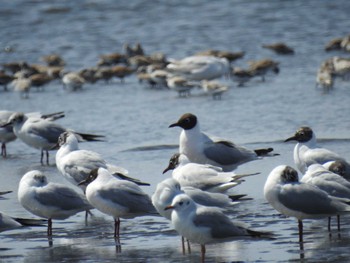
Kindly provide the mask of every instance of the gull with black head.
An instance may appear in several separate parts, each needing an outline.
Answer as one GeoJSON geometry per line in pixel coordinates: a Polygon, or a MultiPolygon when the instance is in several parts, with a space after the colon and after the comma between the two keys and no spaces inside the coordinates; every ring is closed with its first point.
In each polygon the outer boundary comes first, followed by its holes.
{"type": "Polygon", "coordinates": [[[311,184],[305,183],[299,181],[298,172],[292,167],[285,165],[279,165],[270,172],[264,187],[264,195],[266,199],[274,209],[286,216],[294,217],[298,220],[299,232],[299,242],[303,243],[303,219],[320,219],[350,212],[349,199],[333,197],[326,192],[311,184]]]}
{"type": "Polygon", "coordinates": [[[187,156],[189,161],[201,164],[209,164],[220,167],[225,171],[232,171],[242,164],[251,161],[260,159],[263,156],[270,155],[268,154],[274,150],[272,148],[264,149],[251,150],[239,145],[237,145],[230,141],[223,139],[211,137],[201,131],[199,122],[197,116],[191,113],[187,113],[182,115],[178,121],[170,125],[169,128],[176,127],[180,127],[183,129],[180,135],[179,144],[179,152],[187,156]]]}
{"type": "Polygon", "coordinates": [[[324,164],[330,161],[341,161],[345,165],[346,169],[345,175],[346,179],[350,180],[350,164],[342,157],[338,154],[332,151],[322,147],[318,147],[315,133],[310,127],[304,126],[296,131],[294,135],[286,139],[285,142],[292,141],[298,141],[294,148],[294,161],[297,167],[300,172],[305,173],[307,169],[310,165],[315,163],[324,164]]]}

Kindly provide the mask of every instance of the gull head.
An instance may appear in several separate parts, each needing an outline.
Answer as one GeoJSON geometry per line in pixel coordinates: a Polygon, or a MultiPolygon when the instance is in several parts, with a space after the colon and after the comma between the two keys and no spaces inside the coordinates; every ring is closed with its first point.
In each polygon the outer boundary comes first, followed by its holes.
{"type": "Polygon", "coordinates": [[[176,126],[179,127],[183,128],[184,130],[188,130],[194,128],[197,124],[197,118],[194,114],[190,113],[186,113],[182,115],[178,121],[170,125],[169,128],[176,127],[176,126]]]}
{"type": "Polygon", "coordinates": [[[17,113],[13,113],[8,120],[8,122],[0,126],[0,127],[4,127],[15,124],[23,123],[25,121],[26,117],[24,114],[25,113],[19,112],[15,112],[17,113]]]}
{"type": "Polygon", "coordinates": [[[169,161],[168,167],[163,171],[163,174],[170,170],[174,170],[179,164],[179,160],[180,154],[178,153],[174,153],[176,154],[173,154],[169,161]]]}
{"type": "Polygon", "coordinates": [[[84,180],[78,183],[78,186],[83,185],[87,186],[88,185],[96,179],[98,175],[98,169],[100,168],[96,168],[91,170],[88,177],[84,180]]]}
{"type": "Polygon", "coordinates": [[[308,127],[305,126],[298,129],[293,136],[286,139],[285,142],[291,141],[295,140],[294,141],[302,142],[301,143],[310,141],[313,137],[314,135],[312,129],[309,127],[308,127]]]}
{"type": "Polygon", "coordinates": [[[188,195],[184,194],[180,194],[176,196],[175,197],[173,200],[171,205],[164,208],[166,209],[163,210],[167,210],[171,209],[176,211],[180,213],[183,212],[187,214],[189,210],[191,210],[196,207],[195,203],[188,195]]]}
{"type": "Polygon", "coordinates": [[[57,144],[53,147],[54,149],[59,148],[66,144],[73,143],[78,143],[78,140],[73,132],[67,131],[60,134],[60,136],[58,138],[57,144]]]}
{"type": "Polygon", "coordinates": [[[341,176],[344,177],[346,176],[346,163],[345,165],[344,161],[336,160],[337,161],[332,161],[328,163],[327,163],[323,166],[329,166],[325,168],[332,172],[341,176]]]}
{"type": "Polygon", "coordinates": [[[48,184],[47,177],[41,172],[37,170],[33,170],[28,172],[22,177],[21,182],[25,182],[28,186],[40,187],[44,186],[48,184]]]}
{"type": "Polygon", "coordinates": [[[290,183],[297,182],[299,181],[298,172],[293,168],[289,166],[286,166],[283,170],[281,174],[281,181],[284,183],[290,183]]]}

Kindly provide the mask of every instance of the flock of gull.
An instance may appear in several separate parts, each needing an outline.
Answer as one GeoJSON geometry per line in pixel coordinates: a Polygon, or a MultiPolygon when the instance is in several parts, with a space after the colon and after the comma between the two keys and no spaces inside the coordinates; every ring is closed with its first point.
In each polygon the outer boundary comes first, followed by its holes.
{"type": "MultiPolygon", "coordinates": [[[[67,70],[66,63],[62,57],[56,54],[47,55],[40,58],[45,64],[36,64],[22,61],[3,63],[0,72],[0,83],[6,92],[11,87],[14,91],[19,91],[22,97],[28,98],[30,89],[36,88],[41,90],[53,81],[60,81],[66,89],[73,91],[79,90],[87,83],[92,84],[103,81],[107,83],[116,78],[124,82],[125,78],[131,75],[136,75],[139,81],[152,88],[165,88],[177,92],[181,98],[190,96],[192,91],[199,90],[202,94],[211,95],[215,99],[220,99],[222,94],[230,89],[231,83],[236,82],[239,87],[245,86],[248,81],[255,77],[260,77],[264,81],[265,75],[271,72],[278,74],[280,70],[279,62],[268,58],[255,61],[248,61],[248,68],[242,68],[234,65],[235,60],[244,58],[245,52],[235,52],[219,50],[211,50],[201,51],[179,60],[169,58],[162,52],[146,55],[141,45],[136,43],[135,47],[125,44],[121,53],[113,53],[101,55],[95,66],[73,71],[67,70]],[[220,81],[221,77],[226,77],[229,81],[220,81]]],[[[344,80],[349,80],[350,70],[350,58],[335,56],[323,61],[317,72],[316,85],[326,90],[333,88],[335,79],[340,78],[344,80]]],[[[338,50],[348,52],[350,48],[350,36],[333,39],[325,47],[326,51],[338,50]]],[[[269,49],[280,55],[291,55],[295,54],[294,49],[281,42],[261,46],[269,49]]]]}
{"type": "MultiPolygon", "coordinates": [[[[103,140],[103,135],[83,134],[59,125],[54,121],[65,115],[61,112],[51,114],[27,113],[1,111],[0,139],[2,143],[2,157],[6,158],[6,143],[18,138],[24,143],[41,151],[41,164],[45,165],[44,157],[46,152],[46,164],[49,164],[49,151],[57,150],[55,161],[58,171],[72,184],[80,188],[81,193],[65,184],[49,182],[47,176],[39,170],[28,171],[20,180],[18,188],[18,200],[24,208],[41,219],[14,218],[0,213],[0,231],[21,227],[47,224],[47,234],[50,239],[53,234],[53,220],[62,220],[83,211],[87,221],[91,210],[96,209],[113,218],[115,243],[120,247],[121,218],[125,219],[146,216],[162,216],[169,220],[172,226],[182,238],[183,250],[187,239],[189,250],[191,242],[200,244],[202,262],[205,262],[206,244],[247,238],[274,240],[274,234],[269,231],[257,231],[231,220],[226,212],[230,210],[237,204],[249,198],[245,195],[232,195],[229,190],[242,183],[244,178],[256,174],[237,174],[233,171],[239,166],[248,162],[277,155],[272,148],[249,149],[224,139],[209,136],[201,130],[197,116],[191,113],[185,113],[168,128],[181,127],[178,153],[173,155],[163,173],[172,172],[172,176],[159,183],[151,197],[140,188],[149,184],[129,176],[127,169],[106,162],[99,153],[79,148],[79,141],[90,141],[103,140]]],[[[298,170],[286,165],[279,165],[270,172],[264,187],[264,195],[269,204],[280,213],[297,219],[299,228],[299,243],[303,244],[303,219],[329,218],[329,232],[331,217],[338,216],[338,231],[340,231],[340,216],[350,213],[350,165],[344,158],[329,150],[318,147],[315,134],[310,127],[302,127],[284,141],[297,141],[294,151],[294,162],[302,177],[299,181],[298,170]]],[[[10,192],[5,190],[1,195],[10,192]]]]}

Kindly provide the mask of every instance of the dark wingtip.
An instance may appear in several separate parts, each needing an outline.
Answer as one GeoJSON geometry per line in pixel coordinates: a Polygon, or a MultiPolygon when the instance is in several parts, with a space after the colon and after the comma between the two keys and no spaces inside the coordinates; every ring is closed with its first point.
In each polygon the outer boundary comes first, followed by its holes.
{"type": "Polygon", "coordinates": [[[263,156],[267,155],[275,149],[272,148],[264,148],[260,149],[255,149],[254,152],[259,156],[263,156]]]}

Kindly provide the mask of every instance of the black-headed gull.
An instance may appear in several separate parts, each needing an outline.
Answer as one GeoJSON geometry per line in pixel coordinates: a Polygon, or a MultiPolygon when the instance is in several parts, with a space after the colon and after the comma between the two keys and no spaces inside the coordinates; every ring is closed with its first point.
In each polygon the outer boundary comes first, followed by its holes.
{"type": "Polygon", "coordinates": [[[201,245],[202,263],[205,259],[205,245],[209,243],[223,242],[237,239],[255,237],[265,237],[267,238],[272,237],[271,233],[265,233],[252,230],[246,228],[241,224],[232,222],[229,217],[224,214],[220,208],[214,207],[203,206],[196,203],[186,194],[180,194],[175,197],[171,205],[164,208],[167,210],[172,210],[171,218],[171,222],[175,230],[182,236],[186,238],[190,241],[201,245]]]}
{"type": "Polygon", "coordinates": [[[242,178],[248,176],[257,174],[236,174],[233,172],[223,172],[222,168],[216,166],[191,162],[189,160],[186,155],[177,153],[170,158],[168,167],[162,172],[164,173],[168,171],[168,170],[172,170],[172,177],[178,181],[182,187],[187,187],[187,186],[196,188],[210,192],[219,192],[223,193],[231,188],[236,186],[243,182],[242,178]]]}
{"type": "Polygon", "coordinates": [[[184,193],[193,199],[196,203],[207,206],[214,206],[219,207],[223,209],[230,209],[235,205],[239,203],[241,197],[243,197],[246,195],[234,195],[230,196],[225,194],[219,193],[215,193],[204,191],[200,189],[192,187],[181,187],[180,183],[176,179],[172,178],[168,178],[158,183],[155,191],[152,197],[152,202],[159,214],[167,219],[171,220],[171,211],[163,209],[171,204],[175,196],[184,193]]]}
{"type": "Polygon", "coordinates": [[[326,192],[311,184],[299,182],[298,172],[292,167],[285,165],[279,165],[271,171],[266,181],[264,188],[264,195],[266,199],[274,209],[287,216],[295,217],[298,221],[299,229],[299,242],[303,243],[303,219],[319,219],[346,213],[350,213],[350,206],[346,203],[350,200],[331,196],[326,192]]]}
{"type": "Polygon", "coordinates": [[[169,128],[174,127],[180,127],[183,129],[180,135],[179,144],[179,152],[186,155],[191,162],[203,164],[209,164],[221,167],[225,171],[231,171],[235,169],[240,165],[247,162],[259,159],[260,156],[269,155],[267,154],[274,150],[271,148],[265,149],[251,150],[233,143],[233,142],[218,138],[211,137],[201,131],[198,119],[193,113],[187,113],[182,115],[178,121],[170,125],[169,128]]]}
{"type": "Polygon", "coordinates": [[[296,131],[294,135],[286,139],[285,142],[292,141],[296,141],[298,142],[294,148],[294,161],[299,171],[304,174],[309,166],[314,163],[324,164],[330,161],[334,161],[338,160],[343,162],[346,166],[346,178],[350,180],[350,164],[342,157],[336,153],[325,148],[318,147],[315,134],[311,128],[305,126],[300,128],[296,131]]]}
{"type": "MultiPolygon", "coordinates": [[[[46,159],[48,165],[49,163],[49,152],[57,143],[59,135],[68,130],[60,125],[51,121],[47,119],[37,118],[33,118],[29,117],[25,114],[20,112],[15,112],[9,119],[8,123],[2,126],[13,125],[13,130],[16,136],[26,144],[31,147],[41,150],[41,162],[43,165],[44,153],[45,150],[46,154],[46,159]]],[[[82,140],[89,141],[99,141],[103,136],[101,135],[85,134],[77,132],[73,132],[82,140]]]]}
{"type": "MultiPolygon", "coordinates": [[[[5,111],[0,111],[0,142],[2,143],[1,148],[1,155],[6,158],[7,154],[6,147],[6,143],[12,142],[13,141],[17,139],[17,137],[14,132],[13,130],[13,126],[12,124],[8,124],[10,117],[16,112],[12,111],[8,111],[4,110],[5,111]]],[[[64,113],[62,112],[58,112],[50,114],[43,115],[43,114],[37,112],[33,112],[31,113],[27,113],[26,115],[31,118],[40,118],[49,120],[49,121],[58,119],[64,117],[64,113]]]]}
{"type": "MultiPolygon", "coordinates": [[[[79,183],[87,178],[92,170],[100,167],[108,169],[111,173],[121,179],[125,179],[136,183],[142,185],[149,185],[138,180],[127,176],[128,171],[121,167],[116,166],[109,164],[103,159],[101,155],[96,152],[88,150],[79,149],[78,140],[77,136],[72,132],[67,131],[61,134],[58,139],[58,146],[59,148],[56,154],[56,165],[61,174],[65,177],[68,181],[77,186],[79,183]]],[[[86,186],[81,185],[82,190],[85,191],[86,186]]]]}
{"type": "Polygon", "coordinates": [[[120,225],[120,218],[131,218],[148,215],[159,215],[154,207],[150,198],[138,185],[130,181],[118,179],[114,176],[105,168],[92,169],[89,177],[78,184],[81,185],[86,185],[86,189],[85,194],[90,204],[103,213],[113,216],[115,224],[114,237],[119,239],[120,225]]]}
{"type": "MultiPolygon", "coordinates": [[[[329,170],[320,164],[316,163],[309,166],[306,172],[302,177],[300,181],[306,183],[312,184],[316,186],[322,190],[328,193],[329,195],[342,198],[346,198],[350,200],[350,182],[340,175],[329,170]]],[[[340,231],[340,216],[337,214],[338,231],[340,231]]],[[[330,223],[331,219],[329,216],[328,226],[328,230],[331,231],[331,227],[330,223]]]]}
{"type": "MultiPolygon", "coordinates": [[[[169,220],[171,220],[171,210],[166,210],[165,208],[171,205],[173,200],[177,195],[185,193],[186,194],[197,203],[202,205],[219,207],[223,209],[230,209],[240,202],[235,202],[246,195],[228,195],[220,193],[215,193],[204,191],[200,189],[192,187],[181,187],[180,183],[176,179],[172,178],[168,178],[157,184],[156,190],[152,196],[152,202],[159,214],[169,220]]],[[[182,236],[182,244],[183,252],[185,252],[184,238],[182,236]]],[[[190,246],[188,242],[189,251],[190,250],[190,246]]]]}
{"type": "Polygon", "coordinates": [[[47,232],[48,236],[52,236],[52,219],[56,219],[63,220],[80,212],[92,209],[92,207],[83,195],[79,194],[71,188],[65,185],[56,183],[48,182],[47,177],[41,172],[37,170],[33,170],[26,173],[20,180],[18,191],[18,200],[25,209],[37,216],[48,219],[48,225],[47,232]]]}

